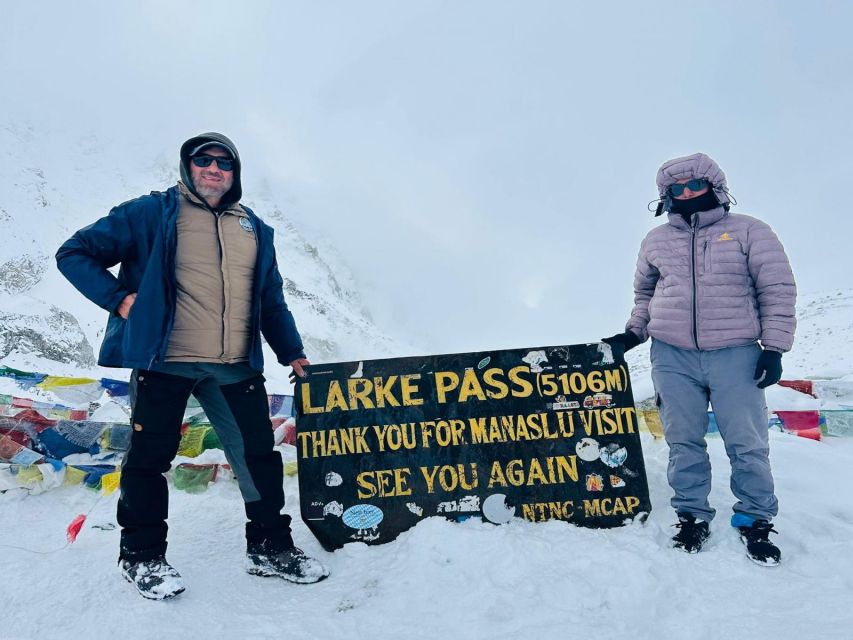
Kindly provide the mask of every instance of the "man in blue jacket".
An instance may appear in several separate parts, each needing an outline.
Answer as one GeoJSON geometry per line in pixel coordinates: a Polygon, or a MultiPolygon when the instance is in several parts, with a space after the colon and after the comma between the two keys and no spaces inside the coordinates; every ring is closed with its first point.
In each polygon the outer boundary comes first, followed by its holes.
{"type": "Polygon", "coordinates": [[[122,466],[118,521],[122,528],[119,563],[123,575],[148,599],[175,597],[185,589],[180,574],[166,562],[168,494],[165,476],[178,449],[182,419],[190,395],[195,395],[220,437],[246,503],[247,572],[301,583],[315,582],[328,576],[328,569],[293,545],[289,515],[284,515],[283,470],[280,454],[275,451],[264,382],[261,333],[282,364],[291,366],[296,375],[304,375],[302,366],[308,364],[294,320],[283,298],[283,281],[276,262],[272,229],[239,201],[242,195],[240,159],[235,145],[223,134],[206,133],[187,140],[180,149],[180,182],[164,192],[155,192],[115,207],[109,215],[75,233],[56,253],[58,268],[81,293],[110,313],[98,360],[101,366],[131,368],[132,440],[122,466]],[[117,277],[108,269],[120,263],[117,277]]]}

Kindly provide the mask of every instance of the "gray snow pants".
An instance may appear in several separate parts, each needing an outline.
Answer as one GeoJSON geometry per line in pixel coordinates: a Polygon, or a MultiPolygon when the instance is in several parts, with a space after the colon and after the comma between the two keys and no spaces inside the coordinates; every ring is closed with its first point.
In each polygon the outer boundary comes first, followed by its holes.
{"type": "Polygon", "coordinates": [[[702,520],[711,521],[716,513],[708,501],[711,485],[711,469],[705,438],[709,422],[707,411],[710,400],[731,466],[731,489],[737,500],[733,508],[735,513],[769,521],[779,512],[769,460],[768,418],[764,391],[757,387],[753,375],[761,349],[757,344],[706,351],[680,349],[658,340],[653,340],[651,350],[652,376],[666,440],[669,446],[668,481],[675,493],[670,503],[676,511],[690,513],[702,520]]]}

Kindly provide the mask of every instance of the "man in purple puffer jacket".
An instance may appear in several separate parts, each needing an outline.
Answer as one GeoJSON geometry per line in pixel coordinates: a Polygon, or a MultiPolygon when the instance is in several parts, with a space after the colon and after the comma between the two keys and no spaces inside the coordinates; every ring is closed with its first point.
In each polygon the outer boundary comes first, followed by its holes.
{"type": "Polygon", "coordinates": [[[665,162],[657,173],[657,184],[661,200],[656,216],[667,211],[669,222],[650,231],[641,245],[634,282],[635,304],[625,332],[603,340],[609,344],[622,346],[626,351],[651,337],[652,376],[669,451],[668,481],[675,492],[671,502],[677,513],[679,532],[672,538],[675,547],[691,553],[698,552],[709,535],[709,523],[716,513],[707,500],[711,486],[711,469],[705,441],[709,420],[707,410],[710,401],[732,466],[731,489],[737,499],[730,524],[739,529],[749,557],[760,564],[777,565],[782,554],[768,538],[778,507],[769,460],[768,423],[764,389],[781,379],[781,355],[791,349],[794,335],[796,288],[790,264],[780,241],[767,224],[752,217],[728,212],[731,201],[723,171],[709,156],[699,153],[665,162]]]}

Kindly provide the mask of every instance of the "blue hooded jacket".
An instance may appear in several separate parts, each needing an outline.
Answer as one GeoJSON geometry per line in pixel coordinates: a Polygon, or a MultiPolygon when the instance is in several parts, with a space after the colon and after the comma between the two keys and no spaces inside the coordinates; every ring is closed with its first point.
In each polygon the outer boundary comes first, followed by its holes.
{"type": "MultiPolygon", "coordinates": [[[[78,231],[58,249],[56,256],[58,269],[83,295],[110,313],[98,361],[101,366],[150,369],[163,361],[175,315],[176,296],[175,256],[177,241],[176,224],[180,195],[176,186],[164,192],[155,192],[117,206],[105,217],[78,231]],[[115,311],[129,293],[136,293],[137,297],[126,321],[115,311]],[[117,264],[121,265],[117,277],[107,270],[117,264]]],[[[261,332],[276,355],[279,362],[286,365],[296,359],[305,357],[303,346],[293,317],[284,299],[282,278],[278,270],[273,241],[273,230],[246,207],[257,241],[257,257],[253,284],[249,365],[259,371],[263,370],[261,332]]]]}

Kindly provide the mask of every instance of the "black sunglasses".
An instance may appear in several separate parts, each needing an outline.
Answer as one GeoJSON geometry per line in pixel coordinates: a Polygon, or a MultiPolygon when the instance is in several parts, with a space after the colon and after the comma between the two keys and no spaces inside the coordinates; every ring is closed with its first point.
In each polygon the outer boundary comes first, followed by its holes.
{"type": "Polygon", "coordinates": [[[191,158],[193,164],[198,167],[208,167],[215,161],[218,168],[223,171],[232,171],[236,162],[233,159],[207,155],[198,155],[191,158]]]}
{"type": "Polygon", "coordinates": [[[701,190],[710,184],[704,179],[696,179],[694,178],[685,183],[678,183],[670,185],[668,188],[670,195],[677,197],[682,195],[687,188],[693,192],[701,190]]]}

